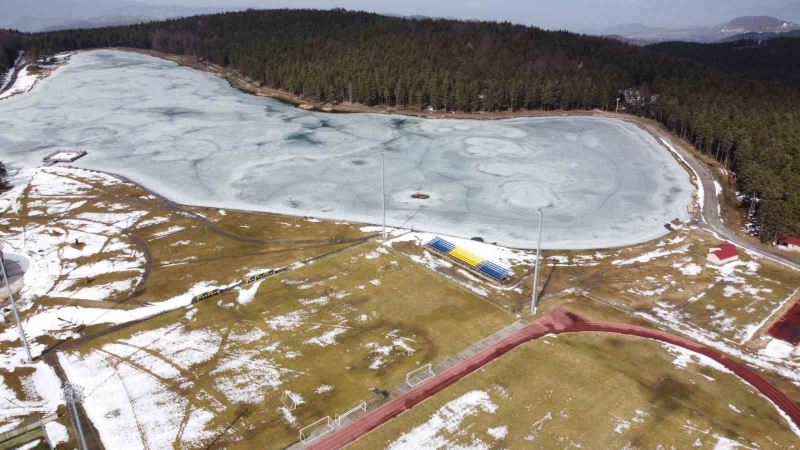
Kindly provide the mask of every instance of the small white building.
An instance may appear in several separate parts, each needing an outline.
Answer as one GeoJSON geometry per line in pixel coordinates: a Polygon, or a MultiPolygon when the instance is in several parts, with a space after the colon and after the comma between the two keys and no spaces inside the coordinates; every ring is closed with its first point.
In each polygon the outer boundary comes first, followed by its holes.
{"type": "Polygon", "coordinates": [[[668,225],[671,230],[676,231],[683,229],[684,225],[680,220],[676,219],[675,219],[671,221],[668,225]]]}

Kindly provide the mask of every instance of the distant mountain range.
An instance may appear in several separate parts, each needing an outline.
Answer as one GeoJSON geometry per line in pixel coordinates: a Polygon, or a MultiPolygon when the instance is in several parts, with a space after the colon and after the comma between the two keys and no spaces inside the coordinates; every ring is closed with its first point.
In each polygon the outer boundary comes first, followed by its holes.
{"type": "Polygon", "coordinates": [[[746,16],[736,18],[721,25],[705,27],[695,27],[680,29],[657,27],[650,27],[640,24],[626,24],[610,27],[604,30],[603,35],[639,45],[669,41],[718,42],[738,39],[739,35],[763,34],[765,39],[772,35],[781,35],[795,32],[800,29],[800,25],[791,21],[779,19],[767,16],[746,16]]]}
{"type": "Polygon", "coordinates": [[[726,38],[721,42],[730,42],[742,40],[767,40],[782,37],[796,37],[800,38],[800,29],[797,29],[782,33],[760,32],[751,32],[739,34],[726,38]]]}
{"type": "Polygon", "coordinates": [[[137,23],[149,21],[244,9],[245,8],[190,7],[167,5],[153,5],[135,2],[111,2],[103,0],[56,0],[44,2],[25,0],[0,0],[0,28],[13,29],[28,32],[50,31],[59,29],[78,28],[89,28],[137,23]]]}

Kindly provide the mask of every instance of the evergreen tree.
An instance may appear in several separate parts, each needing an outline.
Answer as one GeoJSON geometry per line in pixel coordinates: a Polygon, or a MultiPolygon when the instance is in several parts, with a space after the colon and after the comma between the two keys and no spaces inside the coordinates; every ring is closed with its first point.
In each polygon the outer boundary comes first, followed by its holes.
{"type": "Polygon", "coordinates": [[[8,179],[8,175],[7,170],[5,165],[1,160],[0,162],[0,189],[7,189],[11,187],[10,182],[8,179]]]}
{"type": "Polygon", "coordinates": [[[800,39],[779,39],[763,43],[707,45],[672,43],[643,48],[609,39],[502,23],[433,19],[413,20],[338,9],[328,11],[306,10],[254,10],[177,19],[126,26],[52,32],[29,35],[0,31],[0,75],[8,68],[21,49],[34,56],[68,50],[108,47],[132,47],[181,54],[230,68],[263,85],[284,90],[313,101],[334,103],[352,100],[367,105],[400,106],[404,108],[473,111],[580,109],[614,109],[622,91],[637,99],[621,105],[625,112],[653,118],[735,172],[739,190],[760,197],[756,214],[764,240],[797,228],[800,223],[800,107],[800,68],[800,39]]]}

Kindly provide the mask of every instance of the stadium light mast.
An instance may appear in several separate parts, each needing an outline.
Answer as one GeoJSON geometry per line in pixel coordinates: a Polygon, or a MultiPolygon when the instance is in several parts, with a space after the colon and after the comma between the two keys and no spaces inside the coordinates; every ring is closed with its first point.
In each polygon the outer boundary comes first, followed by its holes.
{"type": "Polygon", "coordinates": [[[532,291],[531,307],[530,311],[532,316],[536,314],[538,303],[538,282],[541,259],[541,240],[543,217],[543,210],[540,206],[537,210],[539,216],[538,239],[534,275],[532,291]]]}
{"type": "Polygon", "coordinates": [[[13,295],[13,291],[8,278],[5,266],[2,248],[0,248],[0,272],[2,272],[2,279],[6,287],[9,300],[15,319],[22,344],[23,344],[26,355],[27,361],[29,364],[33,361],[30,349],[20,318],[16,304],[13,295]]]}
{"type": "Polygon", "coordinates": [[[74,423],[79,435],[80,445],[82,450],[88,450],[86,439],[83,430],[78,411],[77,406],[78,403],[82,402],[84,397],[82,388],[74,384],[69,383],[65,383],[63,387],[63,394],[65,402],[70,406],[72,414],[74,418],[74,423]]]}
{"type": "Polygon", "coordinates": [[[382,232],[382,236],[385,241],[387,239],[386,218],[386,204],[385,181],[385,151],[380,151],[381,158],[382,180],[382,209],[383,219],[382,223],[383,225],[382,232]]]}

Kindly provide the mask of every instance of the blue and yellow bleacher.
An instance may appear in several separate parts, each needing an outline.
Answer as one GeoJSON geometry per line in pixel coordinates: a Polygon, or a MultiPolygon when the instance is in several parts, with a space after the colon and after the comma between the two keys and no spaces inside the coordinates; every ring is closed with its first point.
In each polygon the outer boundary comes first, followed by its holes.
{"type": "Polygon", "coordinates": [[[463,248],[457,246],[439,237],[435,237],[425,245],[479,271],[484,274],[498,281],[504,281],[510,277],[510,271],[475,254],[463,248]]]}

